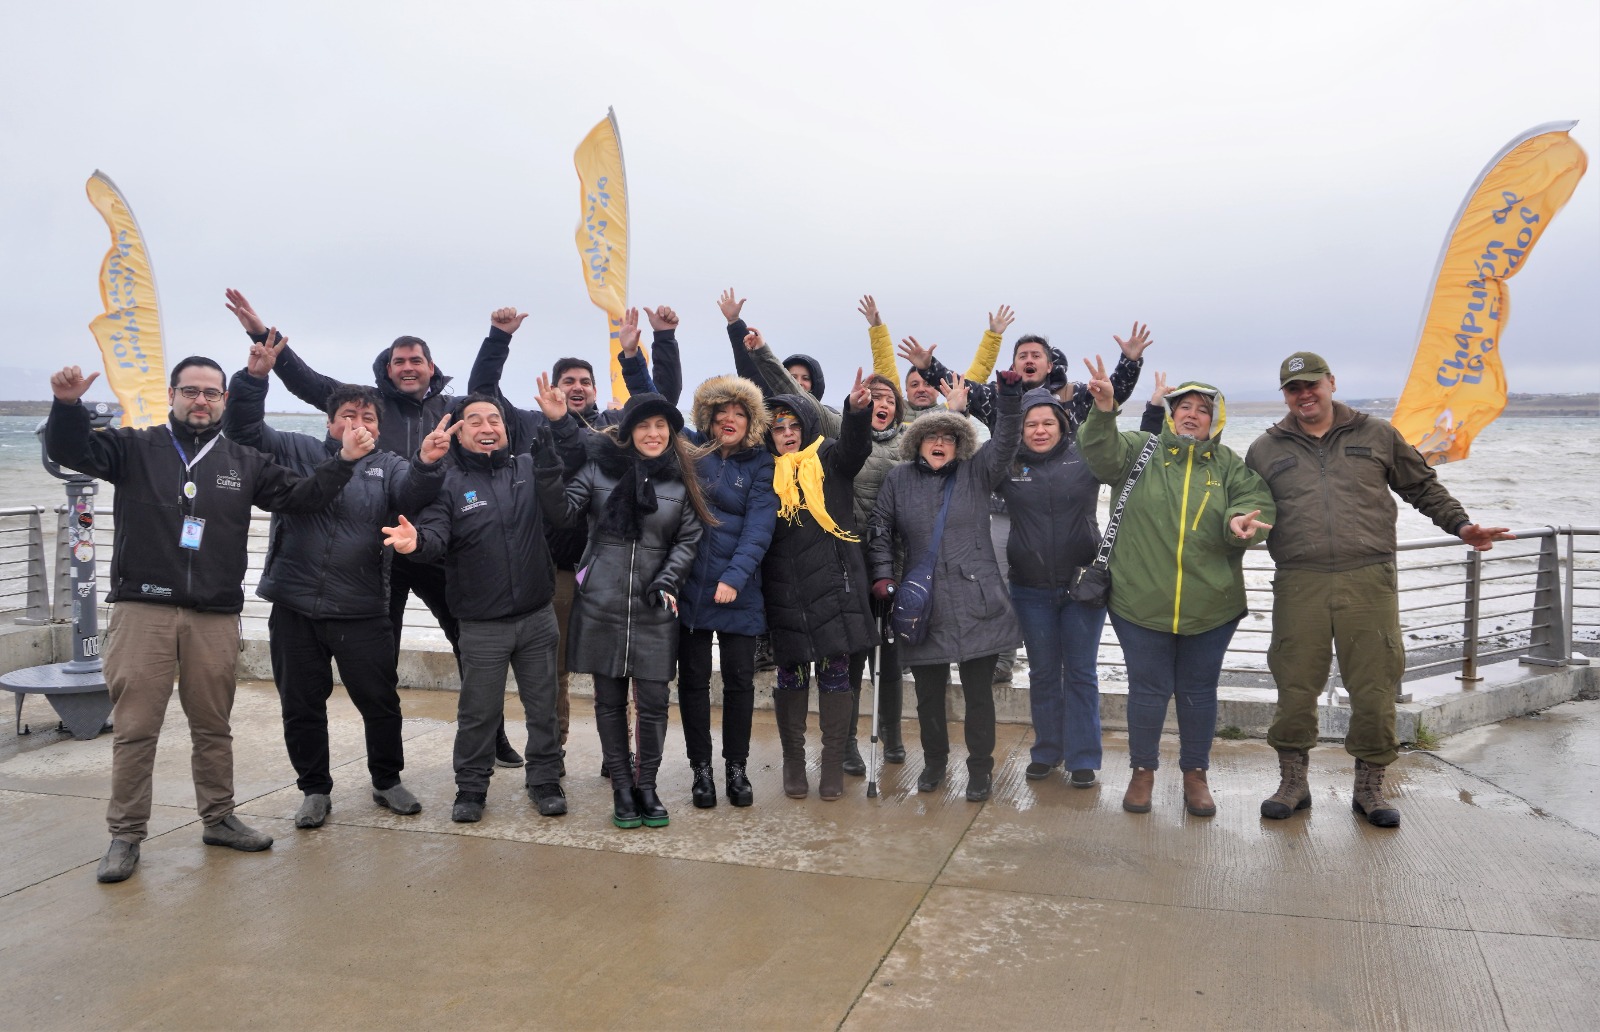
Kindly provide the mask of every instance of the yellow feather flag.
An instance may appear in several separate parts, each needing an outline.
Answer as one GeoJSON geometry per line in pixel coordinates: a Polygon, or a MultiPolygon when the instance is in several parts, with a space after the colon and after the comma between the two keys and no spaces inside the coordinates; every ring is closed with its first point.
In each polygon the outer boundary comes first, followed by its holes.
{"type": "Polygon", "coordinates": [[[628,238],[628,201],[620,135],[613,109],[608,108],[607,117],[595,125],[575,150],[574,161],[580,181],[580,219],[575,235],[590,301],[607,313],[609,331],[607,351],[613,401],[619,403],[628,397],[617,355],[623,316],[627,308],[628,238]]]}
{"type": "Polygon", "coordinates": [[[1469,191],[1442,250],[1421,325],[1413,366],[1391,421],[1406,439],[1420,450],[1431,465],[1467,458],[1473,438],[1505,408],[1507,389],[1500,352],[1509,315],[1509,296],[1505,281],[1517,273],[1558,211],[1565,205],[1586,170],[1586,155],[1568,134],[1577,122],[1557,122],[1536,126],[1511,140],[1480,174],[1469,191]]]}
{"type": "Polygon", "coordinates": [[[104,218],[111,232],[111,246],[102,262],[99,283],[104,312],[88,324],[103,354],[106,379],[124,408],[123,427],[149,427],[165,420],[168,409],[162,330],[153,268],[136,219],[117,186],[103,173],[96,170],[86,183],[87,197],[104,218]]]}

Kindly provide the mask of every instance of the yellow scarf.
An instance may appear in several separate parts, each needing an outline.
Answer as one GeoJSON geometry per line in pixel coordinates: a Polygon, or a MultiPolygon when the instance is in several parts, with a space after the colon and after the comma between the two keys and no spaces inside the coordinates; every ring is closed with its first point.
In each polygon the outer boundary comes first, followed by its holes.
{"type": "Polygon", "coordinates": [[[807,510],[824,530],[845,541],[858,542],[859,538],[854,534],[840,528],[826,510],[823,490],[824,472],[817,453],[823,438],[819,436],[807,448],[775,457],[774,488],[780,502],[778,515],[795,522],[801,509],[807,510]]]}

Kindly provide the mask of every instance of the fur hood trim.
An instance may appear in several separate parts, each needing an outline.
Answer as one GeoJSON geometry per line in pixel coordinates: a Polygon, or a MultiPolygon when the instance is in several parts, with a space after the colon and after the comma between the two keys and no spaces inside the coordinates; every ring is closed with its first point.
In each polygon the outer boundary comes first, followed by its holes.
{"type": "Polygon", "coordinates": [[[904,431],[900,448],[901,459],[914,462],[919,456],[921,442],[933,434],[948,434],[956,438],[957,459],[963,460],[971,458],[978,448],[977,436],[968,417],[961,414],[940,411],[926,414],[907,425],[904,431]]]}
{"type": "Polygon", "coordinates": [[[715,411],[721,406],[732,403],[741,404],[748,416],[750,422],[740,449],[763,447],[764,436],[768,427],[768,412],[760,389],[750,380],[734,375],[721,375],[706,380],[697,387],[693,395],[692,416],[693,424],[709,441],[714,439],[712,422],[715,411]]]}

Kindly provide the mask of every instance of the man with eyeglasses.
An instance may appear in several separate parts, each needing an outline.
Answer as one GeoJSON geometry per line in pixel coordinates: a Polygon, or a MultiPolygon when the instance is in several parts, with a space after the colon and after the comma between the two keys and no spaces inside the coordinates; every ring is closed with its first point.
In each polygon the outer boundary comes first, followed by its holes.
{"type": "Polygon", "coordinates": [[[1384,769],[1399,755],[1394,703],[1405,669],[1396,584],[1396,493],[1442,529],[1482,552],[1511,537],[1506,528],[1485,528],[1473,523],[1418,452],[1389,422],[1334,401],[1335,379],[1325,359],[1311,352],[1295,352],[1280,365],[1280,385],[1289,414],[1251,444],[1245,463],[1266,481],[1278,510],[1268,547],[1275,564],[1273,626],[1268,662],[1278,690],[1277,711],[1267,739],[1279,754],[1281,782],[1276,793],[1261,803],[1261,816],[1281,820],[1312,805],[1307,778],[1309,752],[1318,738],[1317,700],[1324,689],[1335,653],[1352,709],[1345,746],[1356,762],[1352,809],[1376,827],[1398,827],[1401,813],[1383,796],[1384,769]]]}
{"type": "Polygon", "coordinates": [[[79,400],[98,376],[69,365],[50,377],[54,401],[44,434],[48,454],[62,465],[116,485],[114,504],[115,536],[107,600],[116,604],[102,643],[105,678],[113,704],[113,770],[107,821],[113,839],[96,873],[100,882],[123,881],[135,871],[151,811],[153,774],[159,735],[174,684],[189,724],[197,807],[204,823],[203,843],[254,852],[271,847],[272,837],[247,826],[234,815],[231,712],[235,691],[243,581],[252,506],[279,512],[318,512],[331,503],[349,480],[355,463],[373,449],[373,435],[358,424],[344,430],[340,451],[302,478],[261,452],[226,439],[219,431],[227,397],[223,369],[210,358],[188,357],[177,364],[169,379],[170,418],[163,426],[91,432],[89,412],[79,400]]]}

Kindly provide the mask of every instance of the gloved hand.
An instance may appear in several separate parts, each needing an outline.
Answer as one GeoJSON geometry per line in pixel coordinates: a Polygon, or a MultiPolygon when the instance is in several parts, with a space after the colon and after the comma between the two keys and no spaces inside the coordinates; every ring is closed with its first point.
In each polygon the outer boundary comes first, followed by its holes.
{"type": "Polygon", "coordinates": [[[999,385],[999,393],[1003,395],[1015,395],[1020,396],[1024,391],[1021,374],[1011,369],[1002,369],[995,374],[999,385]]]}
{"type": "Polygon", "coordinates": [[[875,581],[872,587],[872,594],[875,599],[881,602],[890,599],[897,587],[897,582],[889,578],[884,578],[875,581]]]}

